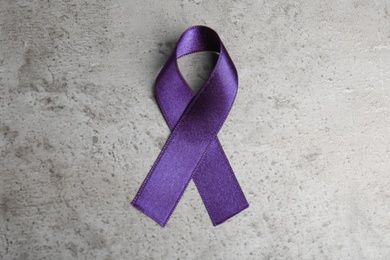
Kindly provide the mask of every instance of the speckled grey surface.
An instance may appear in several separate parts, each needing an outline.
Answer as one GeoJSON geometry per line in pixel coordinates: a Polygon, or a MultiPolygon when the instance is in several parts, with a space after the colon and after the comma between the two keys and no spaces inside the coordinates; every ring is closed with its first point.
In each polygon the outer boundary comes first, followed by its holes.
{"type": "MultiPolygon", "coordinates": [[[[390,7],[387,1],[183,1],[99,0],[27,1],[1,0],[0,5],[0,143],[1,147],[0,204],[0,259],[383,259],[390,259],[390,119],[390,7]],[[170,133],[153,96],[153,81],[181,33],[187,28],[197,24],[207,25],[218,31],[239,71],[240,88],[234,107],[219,136],[239,181],[250,203],[250,208],[220,226],[213,227],[194,185],[190,185],[165,229],[129,205],[170,133]]],[[[191,84],[199,87],[211,68],[207,60],[198,57],[181,61],[181,67],[191,84]]]]}

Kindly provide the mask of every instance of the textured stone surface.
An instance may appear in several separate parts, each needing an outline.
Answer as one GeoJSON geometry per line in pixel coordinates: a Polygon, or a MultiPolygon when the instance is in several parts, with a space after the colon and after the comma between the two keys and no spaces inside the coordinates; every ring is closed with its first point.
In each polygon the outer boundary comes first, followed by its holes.
{"type": "MultiPolygon", "coordinates": [[[[390,259],[390,163],[389,158],[390,122],[388,113],[390,101],[390,7],[386,1],[204,1],[200,0],[164,1],[109,1],[99,0],[27,1],[1,0],[0,5],[0,251],[1,259],[373,259],[390,259]],[[218,31],[239,70],[240,89],[233,109],[219,136],[251,207],[219,227],[213,227],[194,185],[190,184],[166,228],[162,228],[132,207],[130,203],[168,136],[169,132],[153,96],[154,79],[183,31],[194,24],[208,25],[218,31]]],[[[197,89],[207,77],[213,57],[198,57],[181,60],[181,69],[197,89]]]]}

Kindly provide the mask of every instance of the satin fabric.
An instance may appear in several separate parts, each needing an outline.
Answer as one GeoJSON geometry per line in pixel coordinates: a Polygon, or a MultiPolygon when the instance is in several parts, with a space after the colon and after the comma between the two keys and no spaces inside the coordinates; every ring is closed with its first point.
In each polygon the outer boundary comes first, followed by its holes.
{"type": "Polygon", "coordinates": [[[162,226],[165,226],[192,177],[213,223],[217,225],[237,214],[249,206],[218,139],[217,135],[230,111],[236,96],[238,87],[238,79],[236,69],[217,33],[208,27],[202,26],[194,26],[185,31],[179,40],[175,48],[156,80],[155,93],[158,103],[170,129],[171,133],[161,152],[134,199],[132,205],[150,217],[162,226]],[[202,51],[210,51],[219,53],[219,57],[214,69],[209,78],[199,92],[195,95],[182,76],[178,68],[177,59],[186,55],[202,51]]]}

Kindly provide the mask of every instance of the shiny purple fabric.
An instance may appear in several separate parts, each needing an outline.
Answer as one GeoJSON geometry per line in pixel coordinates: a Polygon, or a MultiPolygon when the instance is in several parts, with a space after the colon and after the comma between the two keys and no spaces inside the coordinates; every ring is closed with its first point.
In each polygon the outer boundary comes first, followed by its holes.
{"type": "Polygon", "coordinates": [[[184,32],[172,54],[161,71],[156,81],[155,90],[159,106],[172,132],[132,203],[138,209],[150,217],[162,226],[165,226],[192,177],[214,225],[218,225],[248,207],[248,203],[241,189],[217,137],[218,133],[230,111],[236,96],[238,85],[238,79],[235,67],[220,39],[216,32],[205,26],[194,26],[184,32]],[[219,57],[214,69],[209,78],[199,92],[195,95],[182,76],[178,68],[177,59],[186,55],[202,51],[211,51],[219,53],[219,57]]]}

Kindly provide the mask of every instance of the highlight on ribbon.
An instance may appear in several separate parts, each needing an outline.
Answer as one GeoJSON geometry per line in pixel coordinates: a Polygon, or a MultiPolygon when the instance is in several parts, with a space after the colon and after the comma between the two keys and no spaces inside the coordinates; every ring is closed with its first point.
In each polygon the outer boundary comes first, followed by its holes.
{"type": "Polygon", "coordinates": [[[155,94],[160,108],[171,131],[167,141],[150,171],[132,202],[132,205],[164,227],[192,178],[212,221],[213,225],[218,225],[245,209],[249,206],[219,141],[217,135],[230,111],[236,96],[238,87],[238,78],[236,69],[231,59],[217,33],[210,28],[203,26],[195,26],[188,29],[183,33],[171,55],[156,79],[155,88],[155,94]],[[219,58],[210,76],[199,92],[195,95],[182,76],[178,67],[177,60],[183,56],[202,51],[210,51],[219,53],[219,58]]]}

